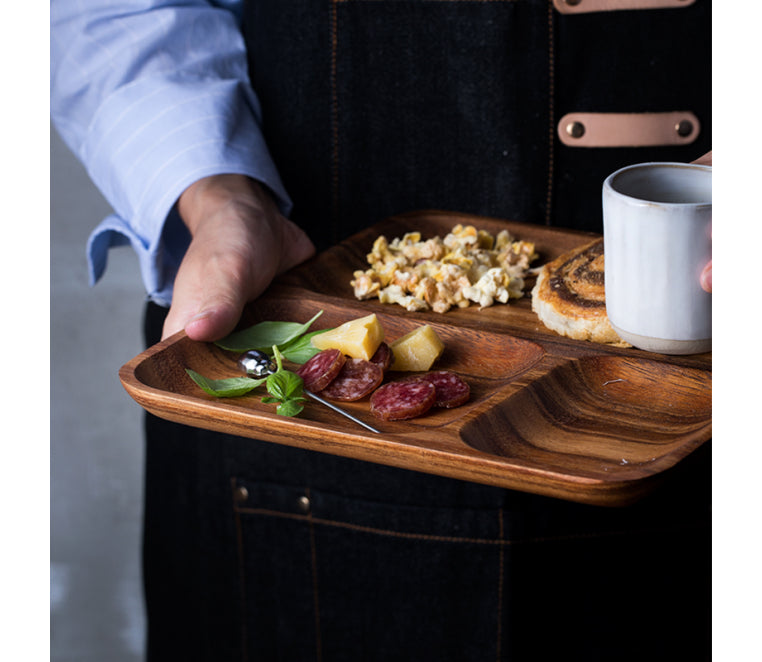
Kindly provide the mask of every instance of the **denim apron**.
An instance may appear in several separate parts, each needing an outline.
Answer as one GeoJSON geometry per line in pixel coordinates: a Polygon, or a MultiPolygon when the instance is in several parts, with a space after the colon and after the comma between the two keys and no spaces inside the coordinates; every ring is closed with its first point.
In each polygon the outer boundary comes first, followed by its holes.
{"type": "MultiPolygon", "coordinates": [[[[710,3],[704,0],[676,9],[561,14],[550,0],[327,0],[321,3],[299,0],[248,1],[244,25],[250,57],[250,75],[262,105],[264,131],[273,156],[295,205],[293,216],[320,246],[330,245],[363,227],[396,213],[418,209],[437,208],[594,231],[601,231],[601,185],[606,176],[623,165],[650,160],[691,161],[711,149],[711,58],[710,3]],[[613,119],[613,135],[605,148],[594,148],[596,125],[613,119]],[[627,131],[635,120],[652,123],[656,138],[627,131]]],[[[581,8],[601,0],[556,0],[555,5],[581,8]]]]}
{"type": "MultiPolygon", "coordinates": [[[[149,660],[418,661],[710,659],[711,575],[708,447],[686,460],[666,487],[633,507],[610,509],[582,505],[189,428],[148,416],[144,550],[149,660]]],[[[572,13],[579,3],[547,0],[480,1],[266,0],[248,2],[244,21],[253,84],[261,99],[265,135],[294,203],[293,217],[321,248],[393,213],[424,208],[438,208],[600,231],[600,185],[606,174],[627,163],[650,160],[691,160],[711,148],[709,105],[709,6],[702,0],[680,9],[572,13]],[[597,132],[596,122],[631,113],[676,125],[665,146],[644,135],[622,137],[638,146],[611,144],[612,132],[597,132]],[[671,112],[688,114],[675,124],[671,112]]],[[[145,325],[148,344],[158,340],[165,311],[149,303],[145,325]]]]}

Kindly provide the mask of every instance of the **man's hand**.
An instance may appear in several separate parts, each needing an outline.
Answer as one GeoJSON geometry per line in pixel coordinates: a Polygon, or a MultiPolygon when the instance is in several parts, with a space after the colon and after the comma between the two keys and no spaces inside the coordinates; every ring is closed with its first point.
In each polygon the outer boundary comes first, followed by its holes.
{"type": "Polygon", "coordinates": [[[176,276],[172,304],[164,325],[162,337],[167,337],[183,329],[192,339],[204,341],[218,340],[232,331],[240,318],[244,305],[261,294],[275,276],[300,263],[314,254],[315,248],[307,235],[292,222],[281,215],[270,195],[261,185],[246,176],[233,174],[208,177],[198,181],[186,189],[178,200],[178,211],[193,237],[176,276]]]}

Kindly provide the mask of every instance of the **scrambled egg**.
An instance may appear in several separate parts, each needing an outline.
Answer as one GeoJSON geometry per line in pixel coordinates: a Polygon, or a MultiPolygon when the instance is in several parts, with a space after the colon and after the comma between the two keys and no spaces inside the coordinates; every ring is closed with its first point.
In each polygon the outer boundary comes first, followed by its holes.
{"type": "Polygon", "coordinates": [[[431,310],[443,313],[454,307],[467,307],[473,302],[484,308],[497,302],[507,303],[510,298],[519,298],[523,295],[524,281],[531,262],[537,257],[533,243],[515,240],[507,230],[500,231],[496,236],[468,225],[457,224],[444,238],[437,237],[422,241],[420,232],[411,232],[389,243],[383,235],[377,238],[367,258],[370,269],[355,271],[351,282],[356,298],[363,300],[377,297],[382,303],[396,303],[411,311],[431,310]]]}

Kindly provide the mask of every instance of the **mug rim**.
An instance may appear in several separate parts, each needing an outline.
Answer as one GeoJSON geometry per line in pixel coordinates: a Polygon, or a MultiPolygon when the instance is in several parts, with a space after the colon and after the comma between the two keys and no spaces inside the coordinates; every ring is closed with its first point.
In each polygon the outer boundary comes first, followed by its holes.
{"type": "Polygon", "coordinates": [[[633,196],[622,192],[613,187],[613,181],[614,179],[630,171],[639,170],[654,170],[659,168],[678,169],[701,171],[712,171],[712,165],[677,162],[664,162],[652,161],[640,163],[631,164],[618,169],[606,177],[603,187],[604,191],[627,200],[646,205],[662,205],[672,207],[711,208],[713,202],[666,202],[650,200],[633,196]]]}

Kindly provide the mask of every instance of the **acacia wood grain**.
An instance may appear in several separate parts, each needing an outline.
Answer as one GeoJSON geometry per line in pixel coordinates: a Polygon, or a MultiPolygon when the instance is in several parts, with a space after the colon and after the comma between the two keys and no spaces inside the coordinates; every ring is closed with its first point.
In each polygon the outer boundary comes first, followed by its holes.
{"type": "Polygon", "coordinates": [[[318,310],[324,312],[312,328],[328,328],[375,311],[391,341],[423,323],[431,324],[447,348],[435,367],[457,371],[471,384],[471,400],[460,408],[439,410],[412,421],[379,421],[371,417],[367,400],[343,404],[344,408],[375,426],[382,433],[372,434],[318,403],[309,403],[298,418],[279,417],[258,391],[239,398],[217,399],[202,392],[184,372],[189,367],[211,378],[236,376],[235,356],[208,343],[193,342],[181,332],[140,354],[122,367],[119,375],[126,390],[141,406],[160,417],[198,427],[430,473],[598,505],[621,506],[641,498],[669,474],[672,468],[711,438],[711,353],[692,356],[667,356],[564,338],[545,328],[532,311],[529,298],[480,310],[475,306],[439,314],[431,312],[410,313],[398,306],[354,299],[350,282],[353,270],[366,268],[365,256],[380,233],[390,239],[416,229],[425,237],[445,234],[457,223],[469,223],[494,233],[506,227],[519,239],[534,241],[540,254],[539,265],[591,239],[591,234],[443,212],[421,212],[394,217],[339,244],[282,277],[246,311],[241,326],[264,320],[308,321],[318,310]]]}

